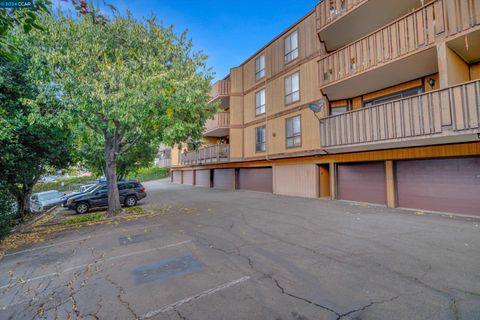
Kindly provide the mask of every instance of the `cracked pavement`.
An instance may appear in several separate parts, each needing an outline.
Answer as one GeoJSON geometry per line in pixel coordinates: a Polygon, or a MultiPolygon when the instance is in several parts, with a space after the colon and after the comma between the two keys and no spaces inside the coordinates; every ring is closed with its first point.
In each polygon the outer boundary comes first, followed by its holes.
{"type": "Polygon", "coordinates": [[[173,185],[166,181],[144,183],[149,195],[141,204],[152,209],[170,207],[169,213],[117,224],[92,226],[58,234],[45,243],[19,249],[6,255],[0,262],[0,319],[270,319],[274,320],[343,319],[480,319],[480,220],[431,214],[417,215],[409,211],[341,202],[278,196],[251,192],[237,192],[173,185]],[[170,268],[163,263],[177,257],[188,257],[170,268]],[[134,271],[149,265],[142,282],[134,271]],[[190,260],[199,264],[194,268],[188,265],[190,260]]]}

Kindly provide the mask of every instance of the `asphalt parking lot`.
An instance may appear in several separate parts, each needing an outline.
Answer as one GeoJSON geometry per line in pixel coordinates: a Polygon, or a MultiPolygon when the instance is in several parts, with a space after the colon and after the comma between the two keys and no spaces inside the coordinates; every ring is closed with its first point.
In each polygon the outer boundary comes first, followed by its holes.
{"type": "Polygon", "coordinates": [[[145,183],[148,195],[141,205],[153,209],[170,208],[167,214],[115,224],[95,226],[59,234],[47,242],[9,252],[0,262],[0,319],[308,319],[480,319],[480,221],[474,219],[426,214],[367,205],[279,196],[250,192],[237,192],[173,185],[166,181],[145,183]]]}

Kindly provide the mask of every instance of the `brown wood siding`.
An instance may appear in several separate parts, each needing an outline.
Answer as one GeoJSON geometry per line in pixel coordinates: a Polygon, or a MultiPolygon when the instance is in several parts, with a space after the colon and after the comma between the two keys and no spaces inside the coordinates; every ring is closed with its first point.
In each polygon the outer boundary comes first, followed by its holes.
{"type": "Polygon", "coordinates": [[[196,170],[195,173],[195,184],[196,186],[205,187],[210,187],[211,185],[210,174],[210,170],[208,169],[206,170],[196,170]]]}
{"type": "Polygon", "coordinates": [[[273,185],[272,168],[249,168],[245,169],[238,169],[237,183],[238,189],[255,191],[268,192],[273,192],[273,185]]]}
{"type": "Polygon", "coordinates": [[[386,204],[386,183],[385,166],[384,162],[367,162],[369,163],[338,164],[337,171],[337,183],[338,199],[381,204],[386,204]]]}
{"type": "Polygon", "coordinates": [[[172,174],[172,182],[176,184],[181,184],[182,182],[182,171],[173,171],[172,174]]]}
{"type": "Polygon", "coordinates": [[[193,170],[185,170],[187,171],[183,171],[183,184],[189,185],[193,185],[194,183],[194,175],[193,170]]]}
{"type": "Polygon", "coordinates": [[[215,169],[213,173],[213,186],[214,188],[225,189],[234,189],[235,185],[235,169],[215,169]]]}
{"type": "Polygon", "coordinates": [[[396,164],[398,204],[400,207],[465,214],[480,215],[480,157],[474,157],[470,158],[446,159],[399,161],[396,164]]]}

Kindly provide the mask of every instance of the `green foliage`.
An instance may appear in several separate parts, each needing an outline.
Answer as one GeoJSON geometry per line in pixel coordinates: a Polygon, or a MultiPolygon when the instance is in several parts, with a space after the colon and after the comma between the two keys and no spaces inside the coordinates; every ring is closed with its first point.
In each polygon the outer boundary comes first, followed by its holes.
{"type": "Polygon", "coordinates": [[[17,61],[0,58],[0,164],[2,174],[0,178],[10,191],[18,200],[20,217],[28,210],[28,198],[37,179],[49,169],[66,167],[69,163],[73,136],[69,127],[65,125],[64,119],[59,112],[61,103],[56,94],[51,90],[38,90],[37,82],[46,76],[47,70],[32,72],[33,67],[37,62],[33,61],[31,53],[36,50],[34,38],[27,36],[20,31],[9,35],[9,39],[17,44],[21,59],[17,61]]]}
{"type": "MultiPolygon", "coordinates": [[[[61,98],[65,110],[77,135],[76,143],[81,155],[80,159],[85,161],[88,168],[97,173],[102,169],[110,182],[116,180],[115,168],[121,176],[152,161],[160,142],[170,145],[190,139],[197,140],[201,137],[205,121],[215,113],[216,109],[208,106],[210,83],[213,76],[205,64],[207,57],[200,52],[193,52],[192,43],[185,32],[178,36],[171,27],[165,27],[153,19],[138,22],[130,15],[124,16],[116,15],[109,21],[96,19],[94,15],[79,16],[75,19],[61,15],[45,21],[46,33],[35,33],[42,42],[37,53],[37,60],[46,63],[37,65],[53,72],[53,78],[43,84],[47,92],[53,87],[61,98]]],[[[109,198],[117,197],[113,202],[109,202],[109,213],[120,209],[119,198],[111,187],[109,198]]]]}
{"type": "Polygon", "coordinates": [[[0,185],[0,239],[7,235],[10,231],[10,230],[13,225],[16,214],[16,205],[14,197],[11,195],[5,185],[0,185]]]}
{"type": "Polygon", "coordinates": [[[98,213],[93,213],[78,215],[71,218],[67,219],[60,224],[66,225],[70,225],[88,222],[92,222],[99,221],[103,219],[105,214],[104,212],[96,212],[98,213]]]}
{"type": "Polygon", "coordinates": [[[88,184],[94,182],[96,178],[94,177],[71,177],[67,178],[62,178],[52,182],[38,183],[33,187],[33,192],[39,192],[52,190],[65,191],[73,191],[77,190],[82,185],[88,184]]]}
{"type": "Polygon", "coordinates": [[[133,173],[129,174],[128,177],[129,180],[137,180],[141,182],[162,179],[169,176],[169,169],[163,168],[153,167],[149,167],[151,168],[142,168],[133,173]]]}

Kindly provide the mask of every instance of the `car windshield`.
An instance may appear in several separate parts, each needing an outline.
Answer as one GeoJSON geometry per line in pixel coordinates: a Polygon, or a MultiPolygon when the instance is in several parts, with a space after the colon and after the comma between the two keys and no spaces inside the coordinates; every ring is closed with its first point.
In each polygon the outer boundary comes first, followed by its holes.
{"type": "Polygon", "coordinates": [[[61,194],[59,192],[55,191],[56,192],[51,192],[40,194],[38,195],[38,199],[41,201],[46,201],[58,198],[62,197],[61,196],[61,194]]]}
{"type": "Polygon", "coordinates": [[[89,186],[86,188],[85,188],[84,192],[88,192],[87,193],[92,191],[98,187],[98,185],[94,185],[96,184],[89,186]]]}

